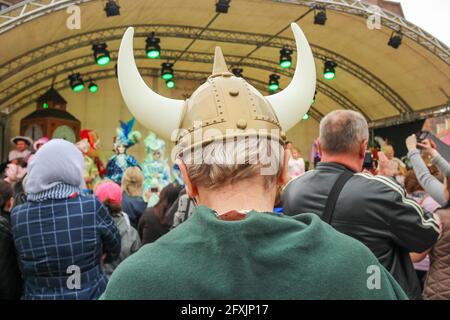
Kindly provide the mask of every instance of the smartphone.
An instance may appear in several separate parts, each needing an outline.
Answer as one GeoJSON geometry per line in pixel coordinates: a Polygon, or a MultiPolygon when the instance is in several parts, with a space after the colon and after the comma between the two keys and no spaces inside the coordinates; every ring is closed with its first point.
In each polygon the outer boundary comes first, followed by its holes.
{"type": "Polygon", "coordinates": [[[157,193],[158,192],[158,188],[157,187],[153,187],[152,189],[151,187],[151,192],[153,193],[157,193]]]}
{"type": "Polygon", "coordinates": [[[365,169],[372,170],[374,166],[373,158],[372,157],[372,153],[370,151],[366,151],[364,160],[363,167],[365,169]]]}
{"type": "Polygon", "coordinates": [[[423,140],[427,139],[427,138],[429,134],[429,132],[425,131],[421,131],[416,134],[417,140],[418,142],[422,142],[423,140]]]}

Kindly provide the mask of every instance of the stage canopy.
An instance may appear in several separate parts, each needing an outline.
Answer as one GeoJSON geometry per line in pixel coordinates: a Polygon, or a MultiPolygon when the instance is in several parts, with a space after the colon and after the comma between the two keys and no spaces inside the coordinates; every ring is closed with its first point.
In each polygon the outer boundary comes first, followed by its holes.
{"type": "Polygon", "coordinates": [[[204,80],[211,72],[214,46],[221,45],[230,69],[238,66],[243,69],[243,76],[266,95],[270,73],[280,74],[280,88],[287,87],[295,67],[295,53],[291,69],[282,69],[279,65],[280,50],[285,46],[295,48],[289,24],[297,21],[310,42],[315,58],[318,79],[316,99],[309,113],[316,121],[330,111],[340,108],[354,109],[363,113],[373,126],[422,117],[434,112],[447,112],[450,90],[450,60],[448,47],[416,26],[388,11],[379,11],[381,27],[372,30],[367,27],[367,18],[378,13],[370,5],[359,1],[341,0],[328,1],[274,0],[232,0],[228,13],[216,13],[215,0],[119,0],[120,15],[107,18],[104,10],[105,0],[38,0],[24,1],[3,11],[0,18],[0,111],[10,115],[31,104],[53,84],[57,90],[69,87],[68,74],[80,72],[86,80],[91,78],[99,82],[103,79],[115,77],[115,62],[121,37],[127,26],[135,26],[135,54],[142,76],[159,76],[161,62],[173,62],[176,79],[204,80]],[[92,45],[96,42],[106,42],[113,58],[113,62],[103,68],[94,62],[92,45]],[[161,58],[156,60],[147,59],[145,51],[146,36],[153,31],[161,40],[161,58]],[[70,30],[65,26],[69,15],[67,8],[76,3],[81,9],[81,30],[70,30]],[[337,63],[335,79],[326,81],[323,77],[323,68],[326,59],[337,63]],[[315,5],[325,6],[327,19],[325,25],[314,24],[315,5]],[[394,31],[400,31],[403,38],[398,50],[386,44],[394,31]]]}

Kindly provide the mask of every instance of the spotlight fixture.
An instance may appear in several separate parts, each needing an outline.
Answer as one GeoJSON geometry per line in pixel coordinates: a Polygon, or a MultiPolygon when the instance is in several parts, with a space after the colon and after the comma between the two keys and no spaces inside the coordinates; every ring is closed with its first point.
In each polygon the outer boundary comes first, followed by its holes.
{"type": "Polygon", "coordinates": [[[174,88],[175,87],[175,83],[173,79],[169,79],[171,80],[166,80],[166,86],[170,89],[174,88]]]}
{"type": "Polygon", "coordinates": [[[335,67],[338,65],[333,61],[331,61],[327,60],[324,64],[324,70],[323,75],[324,79],[329,80],[331,80],[335,78],[335,67]]]}
{"type": "Polygon", "coordinates": [[[327,19],[326,10],[324,7],[317,6],[319,7],[314,8],[314,24],[321,25],[325,25],[327,19]]]}
{"type": "Polygon", "coordinates": [[[233,67],[232,72],[236,77],[242,77],[243,69],[241,68],[234,68],[233,67]]]}
{"type": "Polygon", "coordinates": [[[269,91],[275,91],[279,89],[279,82],[280,76],[275,74],[271,74],[269,77],[269,86],[268,84],[269,91]]]}
{"type": "Polygon", "coordinates": [[[161,64],[162,68],[161,71],[161,75],[162,79],[167,80],[165,81],[173,79],[173,63],[166,62],[161,64]]]}
{"type": "Polygon", "coordinates": [[[116,16],[120,15],[120,7],[115,0],[108,0],[106,4],[104,9],[107,17],[116,16]]]}
{"type": "Polygon", "coordinates": [[[310,117],[308,113],[305,113],[302,119],[304,120],[308,120],[310,117]]]}
{"type": "Polygon", "coordinates": [[[160,38],[155,37],[154,31],[153,33],[149,34],[146,40],[146,54],[148,58],[152,59],[156,59],[160,57],[160,53],[161,49],[159,44],[160,42],[160,38]]]}
{"type": "Polygon", "coordinates": [[[93,44],[92,48],[94,55],[95,60],[98,65],[103,66],[108,65],[111,60],[110,54],[108,50],[106,49],[108,44],[104,43],[93,44]]]}
{"type": "Polygon", "coordinates": [[[228,13],[228,8],[229,10],[231,0],[217,0],[216,5],[216,12],[219,13],[228,13]]]}
{"type": "Polygon", "coordinates": [[[88,87],[90,92],[93,93],[97,92],[99,87],[98,86],[96,83],[91,80],[90,81],[89,85],[88,87]]]}
{"type": "Polygon", "coordinates": [[[70,83],[70,85],[73,91],[76,92],[82,91],[84,88],[85,87],[84,82],[81,77],[80,73],[74,73],[68,76],[70,83]]]}
{"type": "Polygon", "coordinates": [[[287,47],[284,47],[284,48],[280,50],[280,60],[279,65],[283,68],[290,68],[292,65],[292,56],[293,50],[287,47]]]}
{"type": "Polygon", "coordinates": [[[391,36],[388,42],[388,45],[396,49],[398,49],[402,42],[402,33],[400,32],[394,31],[391,36]]]}

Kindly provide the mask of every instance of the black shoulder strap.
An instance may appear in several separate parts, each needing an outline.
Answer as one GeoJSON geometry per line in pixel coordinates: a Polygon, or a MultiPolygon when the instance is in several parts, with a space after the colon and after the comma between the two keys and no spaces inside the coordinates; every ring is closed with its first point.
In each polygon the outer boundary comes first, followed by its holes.
{"type": "Polygon", "coordinates": [[[349,179],[353,176],[352,172],[345,170],[339,177],[333,186],[329,194],[325,208],[322,215],[322,220],[327,223],[331,225],[331,222],[335,207],[336,203],[343,188],[349,179]]]}

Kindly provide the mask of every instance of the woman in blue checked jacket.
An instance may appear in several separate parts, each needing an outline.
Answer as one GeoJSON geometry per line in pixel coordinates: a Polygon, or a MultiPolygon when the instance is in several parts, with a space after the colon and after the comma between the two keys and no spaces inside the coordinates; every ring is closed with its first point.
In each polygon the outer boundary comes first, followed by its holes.
{"type": "Polygon", "coordinates": [[[116,259],[120,252],[120,235],[106,208],[93,195],[85,195],[81,192],[84,186],[83,173],[84,160],[80,151],[72,143],[59,139],[49,141],[38,151],[28,166],[28,175],[25,182],[25,190],[28,194],[26,203],[16,207],[11,214],[12,230],[22,272],[24,290],[22,299],[97,299],[106,288],[107,280],[101,269],[101,263],[116,259]]]}

